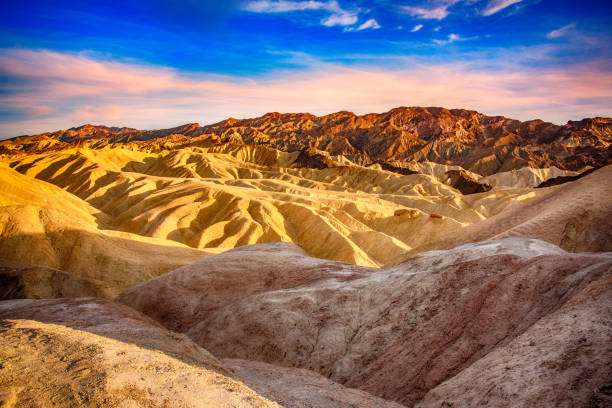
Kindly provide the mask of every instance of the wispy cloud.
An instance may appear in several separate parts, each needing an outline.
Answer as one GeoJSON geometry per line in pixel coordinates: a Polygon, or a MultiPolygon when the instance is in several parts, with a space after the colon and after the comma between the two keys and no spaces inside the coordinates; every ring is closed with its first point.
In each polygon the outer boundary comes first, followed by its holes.
{"type": "Polygon", "coordinates": [[[380,29],[381,27],[378,22],[374,19],[370,19],[357,27],[349,27],[345,28],[345,31],[359,31],[369,29],[380,29]]]}
{"type": "Polygon", "coordinates": [[[402,6],[402,9],[409,14],[423,19],[434,19],[441,20],[448,16],[448,6],[442,6],[435,8],[430,9],[426,8],[411,6],[402,6]]]}
{"type": "Polygon", "coordinates": [[[421,24],[417,25],[415,25],[411,30],[411,32],[416,32],[422,29],[423,27],[423,25],[421,24]]]}
{"type": "Polygon", "coordinates": [[[552,31],[548,33],[546,37],[550,39],[553,39],[563,37],[569,35],[575,27],[577,25],[574,23],[572,23],[552,31]]]}
{"type": "Polygon", "coordinates": [[[435,43],[439,45],[444,45],[452,43],[458,41],[463,41],[468,40],[454,33],[450,33],[452,34],[449,34],[446,40],[441,40],[437,39],[431,40],[435,43]]]}
{"type": "Polygon", "coordinates": [[[357,23],[358,19],[357,15],[351,14],[346,14],[343,13],[339,14],[333,14],[320,22],[325,26],[331,27],[334,26],[349,26],[357,23]]]}
{"type": "Polygon", "coordinates": [[[434,19],[441,20],[447,17],[450,13],[449,8],[454,5],[460,2],[462,0],[435,0],[433,1],[429,1],[417,6],[400,6],[400,9],[412,16],[423,19],[434,19]]]}
{"type": "Polygon", "coordinates": [[[322,1],[311,0],[303,1],[281,0],[258,0],[245,3],[243,7],[245,10],[257,13],[283,13],[301,11],[324,11],[332,14],[321,20],[320,23],[325,26],[349,26],[358,22],[358,12],[343,9],[336,0],[322,1]]]}
{"type": "Polygon", "coordinates": [[[275,1],[263,0],[258,1],[252,1],[244,4],[244,9],[249,11],[263,13],[278,13],[308,10],[328,10],[331,6],[329,2],[313,1],[291,1],[279,0],[275,1]]]}
{"type": "Polygon", "coordinates": [[[485,16],[489,16],[494,14],[514,4],[521,2],[523,0],[490,0],[486,6],[482,11],[481,14],[485,16]]]}
{"type": "Polygon", "coordinates": [[[0,49],[0,75],[9,81],[0,96],[0,111],[16,113],[11,116],[4,115],[0,124],[0,136],[4,137],[68,127],[89,122],[100,124],[146,128],[168,127],[189,122],[213,123],[229,116],[252,117],[269,111],[325,113],[346,109],[359,113],[380,112],[402,105],[459,107],[475,109],[487,114],[501,114],[522,119],[540,118],[558,123],[587,116],[607,115],[612,104],[612,72],[596,61],[554,68],[514,68],[509,64],[477,69],[470,63],[457,62],[451,63],[412,61],[403,65],[410,68],[386,70],[374,65],[352,66],[316,62],[302,69],[290,71],[277,71],[265,77],[246,78],[196,74],[163,67],[100,60],[85,54],[72,54],[38,50],[0,49]]]}
{"type": "Polygon", "coordinates": [[[358,27],[358,30],[362,30],[370,28],[373,29],[377,29],[381,28],[380,24],[374,19],[370,19],[358,27]]]}

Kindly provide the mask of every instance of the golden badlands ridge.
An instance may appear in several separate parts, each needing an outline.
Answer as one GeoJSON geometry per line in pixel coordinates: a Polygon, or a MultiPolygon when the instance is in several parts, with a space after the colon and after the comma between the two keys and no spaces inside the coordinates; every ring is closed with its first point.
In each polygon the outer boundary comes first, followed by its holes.
{"type": "Polygon", "coordinates": [[[188,125],[174,129],[154,131],[88,126],[0,142],[0,400],[3,406],[333,407],[608,406],[612,403],[612,217],[611,119],[593,118],[559,127],[539,121],[523,122],[466,111],[435,108],[399,108],[384,114],[359,116],[346,112],[320,117],[304,114],[270,114],[257,119],[229,120],[211,126],[188,125]]]}

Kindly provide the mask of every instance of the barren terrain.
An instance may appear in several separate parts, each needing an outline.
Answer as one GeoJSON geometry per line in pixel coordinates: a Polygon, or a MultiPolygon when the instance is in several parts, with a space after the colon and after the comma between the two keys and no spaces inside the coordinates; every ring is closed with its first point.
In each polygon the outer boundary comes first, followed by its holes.
{"type": "Polygon", "coordinates": [[[436,108],[399,108],[383,114],[357,115],[345,111],[322,117],[305,114],[269,114],[255,119],[231,119],[208,126],[190,124],[171,129],[151,131],[90,125],[0,142],[0,399],[2,406],[231,407],[533,407],[602,407],[611,405],[612,351],[612,119],[594,118],[559,126],[539,121],[521,122],[471,111],[436,108]]]}

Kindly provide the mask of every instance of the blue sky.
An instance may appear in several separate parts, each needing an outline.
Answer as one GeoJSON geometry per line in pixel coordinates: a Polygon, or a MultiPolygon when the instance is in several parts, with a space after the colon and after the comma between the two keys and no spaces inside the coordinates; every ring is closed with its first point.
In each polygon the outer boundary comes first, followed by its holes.
{"type": "Polygon", "coordinates": [[[211,123],[229,116],[246,117],[273,111],[305,111],[320,114],[347,109],[358,113],[379,112],[401,105],[461,107],[523,119],[540,118],[558,123],[587,116],[612,116],[612,3],[603,1],[494,0],[375,1],[310,0],[200,1],[159,1],[144,2],[78,1],[29,1],[4,3],[0,23],[0,137],[65,128],[88,122],[147,128],[167,127],[189,122],[211,123]]]}

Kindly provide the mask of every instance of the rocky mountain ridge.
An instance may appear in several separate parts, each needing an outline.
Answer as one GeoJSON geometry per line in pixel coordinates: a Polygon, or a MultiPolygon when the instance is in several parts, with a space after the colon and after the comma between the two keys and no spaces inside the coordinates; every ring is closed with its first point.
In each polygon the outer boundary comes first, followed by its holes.
{"type": "Polygon", "coordinates": [[[262,145],[286,152],[303,152],[310,160],[302,160],[301,165],[305,167],[321,167],[316,155],[342,156],[359,165],[383,164],[400,168],[402,163],[428,161],[449,165],[457,165],[484,176],[524,167],[545,168],[553,166],[566,170],[579,170],[606,165],[612,160],[612,119],[598,117],[569,122],[562,126],[537,120],[523,122],[500,116],[487,116],[476,111],[430,107],[399,107],[385,113],[360,115],[345,111],[322,116],[305,113],[269,113],[258,118],[246,119],[231,118],[215,124],[202,126],[196,122],[168,129],[152,130],[86,125],[65,130],[15,138],[0,143],[0,154],[24,153],[40,153],[52,149],[59,150],[79,145],[96,148],[111,144],[136,143],[139,148],[156,149],[178,148],[192,146],[208,147],[221,144],[262,145]]]}

